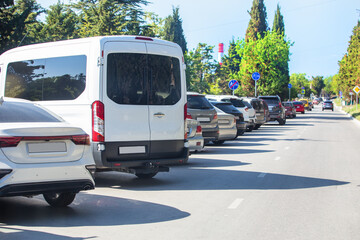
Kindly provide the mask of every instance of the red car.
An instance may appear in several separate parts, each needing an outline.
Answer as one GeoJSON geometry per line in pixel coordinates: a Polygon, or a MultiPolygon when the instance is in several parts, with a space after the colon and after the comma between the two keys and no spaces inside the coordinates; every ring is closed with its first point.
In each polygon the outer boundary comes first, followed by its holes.
{"type": "Polygon", "coordinates": [[[305,108],[303,102],[299,101],[294,101],[293,104],[295,106],[296,112],[301,112],[303,115],[305,112],[305,108]]]}
{"type": "Polygon", "coordinates": [[[286,112],[285,111],[286,117],[287,118],[295,118],[296,116],[296,111],[295,107],[292,102],[284,102],[282,103],[285,108],[286,112]]]}

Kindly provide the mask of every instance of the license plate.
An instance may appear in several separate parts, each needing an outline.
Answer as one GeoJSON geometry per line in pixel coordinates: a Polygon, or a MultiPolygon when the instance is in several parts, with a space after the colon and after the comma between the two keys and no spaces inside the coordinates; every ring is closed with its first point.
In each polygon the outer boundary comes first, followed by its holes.
{"type": "Polygon", "coordinates": [[[29,154],[30,153],[43,153],[60,152],[66,152],[67,150],[65,142],[57,142],[49,143],[51,142],[46,142],[44,143],[28,143],[27,145],[29,154]]]}
{"type": "Polygon", "coordinates": [[[226,120],[219,120],[218,122],[221,124],[228,124],[230,122],[226,120]]]}
{"type": "Polygon", "coordinates": [[[201,122],[210,122],[210,118],[206,117],[198,117],[197,120],[201,122]]]}
{"type": "Polygon", "coordinates": [[[137,154],[146,153],[145,146],[130,146],[126,147],[119,147],[119,154],[137,154]]]}

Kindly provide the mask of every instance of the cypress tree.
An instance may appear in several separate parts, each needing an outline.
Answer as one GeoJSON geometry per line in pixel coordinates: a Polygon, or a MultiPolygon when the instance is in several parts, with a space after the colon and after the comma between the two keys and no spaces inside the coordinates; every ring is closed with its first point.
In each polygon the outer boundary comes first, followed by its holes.
{"type": "Polygon", "coordinates": [[[253,0],[253,4],[250,12],[248,11],[251,17],[246,32],[245,40],[248,41],[250,38],[256,40],[258,39],[257,34],[259,33],[262,39],[264,36],[266,31],[268,31],[267,17],[266,8],[264,2],[264,0],[253,0]]]}
{"type": "Polygon", "coordinates": [[[164,29],[164,39],[170,41],[177,43],[182,49],[184,54],[187,50],[187,43],[184,34],[182,26],[182,20],[180,17],[179,11],[179,7],[174,8],[173,6],[173,14],[168,16],[165,20],[164,29]]]}
{"type": "Polygon", "coordinates": [[[278,3],[277,7],[277,11],[276,9],[273,23],[272,31],[275,31],[282,34],[283,35],[285,35],[285,28],[283,16],[280,11],[280,7],[278,3]]]}

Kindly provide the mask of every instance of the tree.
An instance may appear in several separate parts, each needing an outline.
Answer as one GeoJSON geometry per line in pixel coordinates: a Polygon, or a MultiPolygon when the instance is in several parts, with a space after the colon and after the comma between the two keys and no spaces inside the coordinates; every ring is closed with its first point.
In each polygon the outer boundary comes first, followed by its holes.
{"type": "Polygon", "coordinates": [[[157,14],[150,12],[146,12],[144,18],[144,19],[146,23],[143,28],[143,33],[141,33],[145,36],[161,38],[164,34],[163,32],[164,26],[164,19],[160,18],[157,14]]]}
{"type": "Polygon", "coordinates": [[[303,88],[305,91],[305,95],[306,97],[310,97],[311,92],[310,87],[310,81],[306,78],[306,74],[304,73],[293,73],[290,77],[290,83],[292,84],[291,93],[291,98],[296,98],[299,93],[300,95],[303,88]]]}
{"type": "Polygon", "coordinates": [[[185,61],[187,64],[186,73],[187,87],[189,91],[194,91],[202,93],[208,93],[210,88],[210,84],[215,84],[215,77],[214,73],[216,65],[213,61],[213,52],[214,46],[209,46],[203,43],[199,43],[196,49],[186,53],[185,57],[185,61]]]}
{"type": "Polygon", "coordinates": [[[287,86],[289,82],[289,75],[284,74],[283,70],[289,62],[289,50],[291,45],[290,41],[285,41],[282,35],[276,32],[266,32],[263,38],[259,38],[258,40],[250,39],[247,41],[237,41],[237,51],[241,58],[240,69],[237,73],[232,75],[233,78],[238,80],[241,82],[239,89],[234,92],[244,96],[253,96],[255,91],[255,83],[251,76],[253,72],[258,72],[261,74],[261,78],[257,82],[257,93],[260,95],[279,95],[282,97],[286,96],[287,90],[287,86]]]}
{"type": "Polygon", "coordinates": [[[315,76],[317,77],[312,77],[313,81],[312,79],[312,87],[314,90],[316,95],[319,96],[321,95],[322,90],[325,86],[323,76],[315,76]]]}
{"type": "Polygon", "coordinates": [[[324,83],[325,85],[322,91],[322,94],[324,94],[328,96],[330,96],[334,94],[336,92],[334,92],[332,87],[334,76],[329,76],[324,79],[324,83]]]}
{"type": "Polygon", "coordinates": [[[43,39],[42,40],[46,42],[53,41],[71,39],[78,37],[77,25],[79,24],[77,16],[69,7],[59,1],[57,4],[50,6],[50,10],[46,11],[47,15],[46,17],[45,24],[42,29],[41,34],[43,39]]]}
{"type": "Polygon", "coordinates": [[[280,11],[280,7],[278,3],[277,6],[277,11],[276,9],[273,23],[272,31],[278,32],[279,33],[283,35],[285,35],[285,26],[283,16],[280,11]]]}
{"type": "Polygon", "coordinates": [[[250,39],[252,39],[257,40],[260,36],[260,38],[264,37],[266,31],[268,31],[267,17],[266,8],[264,2],[264,0],[253,0],[253,4],[250,12],[248,11],[251,17],[246,32],[245,40],[247,41],[250,39]]]}
{"type": "Polygon", "coordinates": [[[143,16],[144,14],[140,7],[141,3],[145,5],[149,2],[145,0],[80,0],[77,2],[72,4],[71,6],[78,14],[81,22],[79,32],[80,37],[100,36],[107,35],[119,35],[123,34],[132,35],[141,35],[142,31],[143,16]]]}
{"type": "Polygon", "coordinates": [[[16,47],[21,44],[24,45],[37,42],[38,38],[37,37],[38,33],[41,28],[41,23],[37,22],[37,17],[44,11],[39,4],[37,4],[35,0],[19,0],[12,6],[10,1],[6,1],[1,4],[4,6],[8,6],[1,9],[0,14],[1,25],[0,26],[0,53],[12,48],[16,47]],[[10,6],[8,5],[10,2],[10,6]]]}
{"type": "Polygon", "coordinates": [[[359,69],[360,63],[360,21],[358,21],[357,25],[354,27],[352,36],[351,36],[348,47],[347,52],[339,63],[340,68],[338,73],[336,79],[335,83],[337,84],[338,91],[342,91],[344,93],[344,97],[348,100],[349,96],[348,94],[355,86],[360,84],[360,67],[359,69]]]}
{"type": "Polygon", "coordinates": [[[179,7],[174,8],[173,6],[173,14],[168,16],[165,20],[164,27],[164,34],[163,39],[173,42],[177,43],[182,49],[184,54],[187,50],[187,43],[184,34],[182,26],[182,19],[180,18],[179,11],[179,7]]]}

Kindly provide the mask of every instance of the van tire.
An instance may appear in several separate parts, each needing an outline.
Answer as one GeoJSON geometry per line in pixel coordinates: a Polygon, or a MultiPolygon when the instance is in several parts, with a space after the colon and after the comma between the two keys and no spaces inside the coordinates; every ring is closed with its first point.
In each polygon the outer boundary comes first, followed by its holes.
{"type": "Polygon", "coordinates": [[[47,203],[53,207],[65,207],[69,205],[74,201],[76,194],[77,193],[67,192],[65,193],[57,193],[43,194],[43,196],[47,203]]]}
{"type": "Polygon", "coordinates": [[[154,177],[158,172],[154,172],[150,173],[141,173],[135,174],[138,178],[143,179],[150,179],[154,177]]]}

